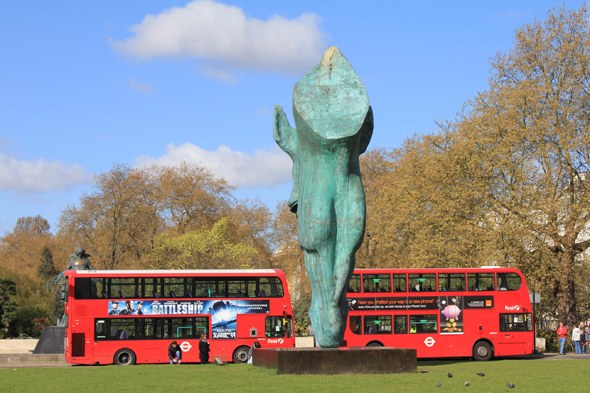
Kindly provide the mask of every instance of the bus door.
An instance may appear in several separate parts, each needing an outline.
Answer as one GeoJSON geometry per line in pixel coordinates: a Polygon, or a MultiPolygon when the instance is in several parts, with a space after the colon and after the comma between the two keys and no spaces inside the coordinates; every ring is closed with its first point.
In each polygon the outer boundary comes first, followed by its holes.
{"type": "Polygon", "coordinates": [[[532,332],[532,319],[530,313],[499,313],[500,323],[498,337],[496,355],[504,356],[523,353],[523,346],[527,346],[527,338],[531,336],[530,332],[532,332]]]}
{"type": "Polygon", "coordinates": [[[107,319],[95,319],[95,332],[91,347],[91,354],[93,357],[97,357],[106,352],[106,346],[108,346],[107,335],[107,319]]]}

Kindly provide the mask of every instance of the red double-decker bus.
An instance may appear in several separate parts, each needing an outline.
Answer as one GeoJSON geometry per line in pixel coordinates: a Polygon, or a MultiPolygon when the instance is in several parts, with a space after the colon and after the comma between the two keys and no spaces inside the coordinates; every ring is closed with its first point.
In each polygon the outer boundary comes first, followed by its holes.
{"type": "Polygon", "coordinates": [[[69,271],[65,272],[67,292],[65,307],[66,318],[65,359],[70,364],[111,364],[126,365],[138,363],[168,363],[168,347],[172,341],[177,341],[182,351],[182,362],[199,362],[198,339],[205,333],[210,341],[210,359],[219,358],[223,361],[247,362],[249,346],[258,341],[262,347],[295,347],[291,304],[283,272],[279,270],[262,270],[152,270],[106,271],[69,271]]]}
{"type": "Polygon", "coordinates": [[[458,269],[356,269],[350,281],[347,295],[349,310],[349,317],[344,339],[347,346],[385,346],[417,349],[417,358],[462,357],[472,357],[478,360],[488,360],[493,356],[504,356],[532,354],[534,346],[533,323],[529,295],[523,275],[517,269],[492,267],[458,269]]]}

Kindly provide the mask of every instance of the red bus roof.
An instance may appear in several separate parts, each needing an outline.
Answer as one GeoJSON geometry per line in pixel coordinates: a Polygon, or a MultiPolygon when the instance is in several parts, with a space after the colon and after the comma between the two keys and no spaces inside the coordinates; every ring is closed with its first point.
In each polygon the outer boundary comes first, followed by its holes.
{"type": "Polygon", "coordinates": [[[129,277],[150,276],[229,276],[257,276],[262,274],[281,275],[284,273],[279,269],[208,269],[206,270],[92,270],[78,271],[72,270],[64,272],[64,274],[69,275],[111,276],[125,276],[129,277]]]}

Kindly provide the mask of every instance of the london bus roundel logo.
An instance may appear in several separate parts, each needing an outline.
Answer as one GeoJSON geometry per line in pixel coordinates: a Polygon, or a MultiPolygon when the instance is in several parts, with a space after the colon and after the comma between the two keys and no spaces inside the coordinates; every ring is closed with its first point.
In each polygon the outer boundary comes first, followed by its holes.
{"type": "Polygon", "coordinates": [[[180,348],[181,348],[183,352],[188,352],[192,347],[190,343],[185,341],[180,344],[180,348]]]}
{"type": "Polygon", "coordinates": [[[435,342],[434,338],[430,337],[428,337],[424,340],[424,344],[429,347],[432,347],[435,343],[435,342]]]}

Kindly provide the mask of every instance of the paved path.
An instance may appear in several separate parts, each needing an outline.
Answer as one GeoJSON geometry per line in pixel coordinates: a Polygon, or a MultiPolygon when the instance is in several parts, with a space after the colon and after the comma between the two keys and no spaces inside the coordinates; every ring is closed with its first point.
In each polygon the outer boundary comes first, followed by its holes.
{"type": "Polygon", "coordinates": [[[560,355],[557,353],[545,353],[543,357],[543,359],[552,360],[578,360],[585,359],[590,360],[590,354],[583,355],[577,354],[573,353],[566,353],[566,355],[560,355]]]}

